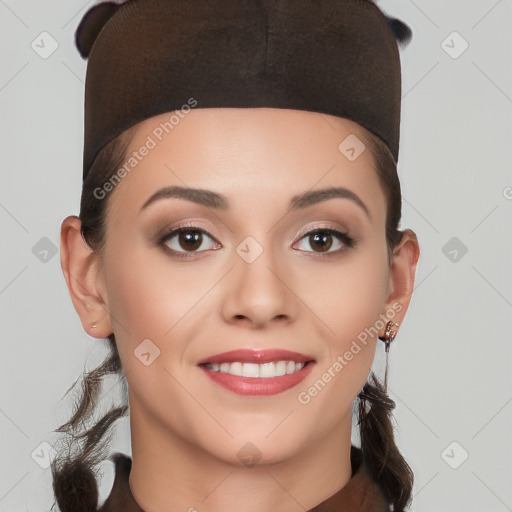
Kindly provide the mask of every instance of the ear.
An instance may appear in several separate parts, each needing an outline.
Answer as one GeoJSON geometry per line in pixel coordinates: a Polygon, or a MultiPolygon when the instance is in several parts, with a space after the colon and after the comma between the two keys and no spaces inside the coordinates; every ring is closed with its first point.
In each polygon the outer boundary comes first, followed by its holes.
{"type": "MultiPolygon", "coordinates": [[[[399,243],[394,250],[391,259],[389,277],[389,294],[385,306],[385,311],[395,310],[396,314],[392,321],[397,322],[400,326],[404,318],[410,302],[414,286],[416,268],[420,252],[418,241],[415,233],[410,230],[405,230],[399,243]]],[[[384,328],[379,335],[384,335],[384,328]]]]}
{"type": "Polygon", "coordinates": [[[91,336],[97,338],[105,338],[113,332],[109,313],[105,283],[102,272],[102,263],[99,257],[87,244],[82,236],[80,219],[76,216],[68,216],[61,224],[61,266],[73,304],[80,318],[84,330],[91,336]]]}

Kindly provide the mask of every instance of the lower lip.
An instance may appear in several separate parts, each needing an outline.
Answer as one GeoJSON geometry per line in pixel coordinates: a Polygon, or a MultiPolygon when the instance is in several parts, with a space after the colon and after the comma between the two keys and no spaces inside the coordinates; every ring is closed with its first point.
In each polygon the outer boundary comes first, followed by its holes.
{"type": "Polygon", "coordinates": [[[200,367],[213,381],[232,392],[240,395],[267,396],[280,393],[292,388],[299,384],[312,370],[315,362],[309,362],[300,370],[291,374],[269,378],[255,378],[239,376],[234,375],[211,370],[201,366],[200,367]]]}

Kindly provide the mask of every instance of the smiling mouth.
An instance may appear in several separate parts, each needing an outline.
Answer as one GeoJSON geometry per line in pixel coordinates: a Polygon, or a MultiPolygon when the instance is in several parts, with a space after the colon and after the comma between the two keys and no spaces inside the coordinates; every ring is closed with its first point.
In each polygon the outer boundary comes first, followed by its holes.
{"type": "Polygon", "coordinates": [[[200,365],[209,370],[221,373],[230,374],[236,376],[252,378],[273,378],[286,375],[290,375],[299,372],[305,366],[314,361],[296,362],[292,360],[279,360],[260,364],[254,363],[231,362],[215,363],[205,363],[200,365]]]}

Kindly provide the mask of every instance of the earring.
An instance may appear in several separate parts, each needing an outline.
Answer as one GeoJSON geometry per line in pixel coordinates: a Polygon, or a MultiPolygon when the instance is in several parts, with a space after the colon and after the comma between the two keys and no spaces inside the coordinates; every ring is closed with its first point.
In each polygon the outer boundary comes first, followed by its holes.
{"type": "Polygon", "coordinates": [[[93,323],[92,325],[91,323],[91,328],[96,328],[97,327],[97,323],[93,323]]]}
{"type": "Polygon", "coordinates": [[[392,321],[388,321],[385,328],[385,332],[383,336],[379,336],[379,339],[385,343],[386,363],[385,369],[384,386],[387,392],[388,368],[388,355],[391,342],[395,339],[397,333],[398,323],[392,321]]]}
{"type": "Polygon", "coordinates": [[[398,323],[392,321],[388,321],[385,328],[385,332],[384,336],[379,336],[379,339],[385,343],[385,349],[386,353],[389,352],[389,348],[392,341],[395,339],[397,332],[398,323]]]}

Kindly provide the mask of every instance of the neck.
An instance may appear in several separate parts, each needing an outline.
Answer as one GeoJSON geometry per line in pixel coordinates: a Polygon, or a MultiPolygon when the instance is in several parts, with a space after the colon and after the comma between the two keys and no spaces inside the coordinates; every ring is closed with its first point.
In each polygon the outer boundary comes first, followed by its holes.
{"type": "MultiPolygon", "coordinates": [[[[228,510],[243,510],[247,512],[259,512],[263,510],[272,510],[276,512],[293,512],[309,510],[341,489],[351,478],[350,448],[351,420],[350,416],[325,435],[319,436],[317,442],[299,448],[287,458],[276,458],[270,462],[266,457],[267,463],[223,460],[160,424],[148,423],[149,416],[131,409],[130,418],[132,445],[132,466],[129,483],[134,498],[145,512],[154,512],[162,510],[195,512],[206,509],[210,512],[224,512],[228,510]]],[[[236,445],[244,446],[244,441],[236,445]]]]}

